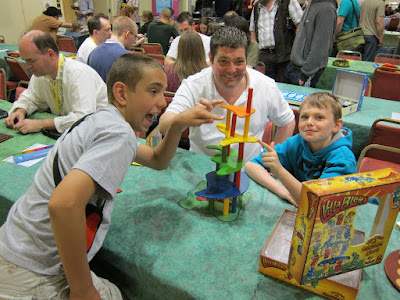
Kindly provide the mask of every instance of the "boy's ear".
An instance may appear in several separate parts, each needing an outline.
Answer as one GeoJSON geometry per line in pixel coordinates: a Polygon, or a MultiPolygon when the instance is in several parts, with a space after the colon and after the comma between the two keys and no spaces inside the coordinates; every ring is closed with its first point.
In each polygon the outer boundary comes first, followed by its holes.
{"type": "Polygon", "coordinates": [[[116,82],[113,86],[113,93],[115,101],[121,107],[125,107],[126,105],[126,90],[127,88],[125,84],[121,82],[116,82]]]}
{"type": "Polygon", "coordinates": [[[338,119],[335,123],[335,125],[333,129],[333,133],[335,133],[335,134],[341,129],[343,125],[343,121],[341,117],[340,119],[338,119]]]}

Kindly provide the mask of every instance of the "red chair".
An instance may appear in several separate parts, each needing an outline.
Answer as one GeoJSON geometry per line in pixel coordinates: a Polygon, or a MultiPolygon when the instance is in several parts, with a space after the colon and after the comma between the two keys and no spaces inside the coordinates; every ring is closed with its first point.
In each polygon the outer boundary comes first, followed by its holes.
{"type": "Polygon", "coordinates": [[[159,62],[162,65],[164,65],[165,56],[161,54],[157,54],[147,53],[146,51],[146,54],[147,56],[152,58],[159,62]]]}
{"type": "MultiPolygon", "coordinates": [[[[373,124],[371,128],[367,143],[367,145],[376,144],[394,148],[400,149],[400,121],[398,120],[387,118],[378,118],[373,124]]],[[[384,151],[372,150],[368,152],[368,157],[386,161],[390,161],[400,165],[400,157],[396,157],[384,151]]]]}
{"type": "Polygon", "coordinates": [[[381,67],[375,69],[372,80],[372,84],[371,97],[373,97],[390,100],[400,101],[400,94],[398,88],[400,85],[400,71],[395,71],[394,69],[381,67]]]}
{"type": "Polygon", "coordinates": [[[338,52],[336,56],[338,58],[354,60],[358,60],[361,61],[362,59],[362,55],[361,53],[357,51],[347,50],[342,50],[338,52]]]}
{"type": "MultiPolygon", "coordinates": [[[[276,132],[276,127],[270,120],[270,122],[266,124],[264,132],[262,139],[262,141],[268,144],[269,144],[274,140],[276,132]]],[[[299,133],[298,125],[299,117],[299,110],[297,109],[292,108],[293,111],[295,116],[295,127],[293,132],[293,136],[299,133]]]]}
{"type": "Polygon", "coordinates": [[[371,97],[372,83],[372,82],[370,78],[368,78],[368,80],[365,92],[364,91],[364,96],[371,97]]]}
{"type": "Polygon", "coordinates": [[[5,56],[7,57],[4,57],[7,63],[17,79],[17,85],[19,81],[29,81],[31,77],[24,64],[17,59],[18,58],[11,57],[5,56]]]}
{"type": "Polygon", "coordinates": [[[72,37],[66,36],[59,36],[57,39],[57,44],[60,51],[75,53],[77,53],[77,49],[74,41],[72,37]]]}
{"type": "Polygon", "coordinates": [[[4,69],[2,68],[0,68],[0,99],[6,100],[7,98],[7,94],[6,73],[4,69]]]}
{"type": "Polygon", "coordinates": [[[157,54],[164,55],[163,48],[161,44],[157,43],[144,43],[140,46],[145,50],[146,55],[149,54],[157,54]]]}
{"type": "Polygon", "coordinates": [[[366,172],[386,168],[391,168],[396,171],[400,173],[400,164],[390,161],[383,160],[369,157],[369,153],[373,151],[378,151],[381,153],[386,153],[386,156],[389,156],[395,160],[400,160],[400,149],[381,145],[375,144],[371,144],[363,149],[357,162],[357,171],[361,173],[362,172],[366,172]]]}
{"type": "Polygon", "coordinates": [[[133,47],[130,49],[130,53],[131,52],[136,54],[145,55],[145,50],[143,48],[139,47],[133,47]]]}
{"type": "Polygon", "coordinates": [[[374,62],[377,63],[389,63],[393,65],[400,65],[400,55],[393,54],[389,53],[378,53],[375,57],[374,62]]]}
{"type": "Polygon", "coordinates": [[[18,85],[15,92],[15,101],[17,101],[20,95],[21,94],[26,90],[29,84],[29,82],[25,81],[20,81],[18,84],[18,85]]]}
{"type": "Polygon", "coordinates": [[[399,19],[397,18],[392,18],[389,23],[386,27],[386,30],[389,31],[396,31],[399,24],[399,19]]]}

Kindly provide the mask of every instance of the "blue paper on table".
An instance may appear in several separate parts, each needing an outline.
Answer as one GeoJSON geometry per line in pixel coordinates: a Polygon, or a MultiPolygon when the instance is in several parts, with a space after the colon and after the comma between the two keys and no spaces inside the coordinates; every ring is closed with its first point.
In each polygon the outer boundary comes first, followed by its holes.
{"type": "Polygon", "coordinates": [[[17,163],[17,164],[22,162],[40,158],[45,157],[47,154],[51,149],[50,147],[49,149],[45,149],[24,154],[20,154],[13,157],[15,163],[17,163]]]}
{"type": "Polygon", "coordinates": [[[289,91],[285,90],[281,90],[281,93],[285,99],[289,101],[289,102],[292,101],[301,103],[308,94],[296,92],[289,91]]]}

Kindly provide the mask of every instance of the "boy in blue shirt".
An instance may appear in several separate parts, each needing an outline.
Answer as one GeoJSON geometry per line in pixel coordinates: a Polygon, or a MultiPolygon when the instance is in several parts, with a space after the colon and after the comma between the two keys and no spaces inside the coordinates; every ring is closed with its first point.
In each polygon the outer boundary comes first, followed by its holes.
{"type": "Polygon", "coordinates": [[[356,160],[351,150],[352,144],[352,133],[350,129],[342,127],[343,123],[342,116],[342,107],[337,98],[329,93],[318,92],[308,96],[301,102],[298,127],[300,133],[289,138],[282,144],[276,145],[269,145],[259,140],[259,142],[266,149],[246,164],[245,169],[246,173],[254,180],[279,196],[297,206],[300,196],[303,181],[356,173],[356,160]],[[268,170],[279,179],[281,184],[269,175],[268,170]]]}

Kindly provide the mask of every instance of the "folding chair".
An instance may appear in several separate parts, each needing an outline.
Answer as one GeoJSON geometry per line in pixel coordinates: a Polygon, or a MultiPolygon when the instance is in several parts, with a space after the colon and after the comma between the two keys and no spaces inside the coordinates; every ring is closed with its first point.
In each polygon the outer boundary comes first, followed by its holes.
{"type": "MultiPolygon", "coordinates": [[[[274,140],[276,132],[276,126],[271,122],[270,122],[266,124],[263,135],[262,140],[264,142],[268,144],[269,144],[274,140]]],[[[299,133],[298,125],[299,117],[299,110],[297,109],[292,108],[293,111],[295,116],[295,127],[293,132],[293,136],[299,133]]]]}
{"type": "Polygon", "coordinates": [[[263,74],[265,74],[265,64],[261,61],[260,60],[257,64],[256,70],[262,73],[263,74]]]}
{"type": "Polygon", "coordinates": [[[372,82],[371,97],[373,97],[390,100],[400,101],[400,94],[398,88],[400,85],[400,71],[395,71],[394,69],[381,67],[375,69],[373,76],[372,82]]]}
{"type": "Polygon", "coordinates": [[[149,54],[157,54],[164,55],[163,48],[161,44],[157,43],[144,43],[140,46],[145,50],[146,55],[149,54]]]}
{"type": "Polygon", "coordinates": [[[58,36],[57,40],[57,44],[60,51],[75,53],[77,53],[77,49],[74,41],[72,37],[66,36],[58,36]]]}
{"type": "MultiPolygon", "coordinates": [[[[371,127],[369,135],[367,142],[367,145],[376,144],[394,148],[400,149],[400,121],[398,120],[387,118],[377,118],[371,127]]],[[[386,161],[390,161],[400,165],[400,157],[394,157],[386,152],[382,151],[374,150],[368,151],[368,157],[386,161]]]]}
{"type": "Polygon", "coordinates": [[[5,56],[4,58],[12,71],[17,79],[17,85],[19,81],[29,81],[31,77],[24,64],[17,59],[17,58],[5,56]]]}
{"type": "Polygon", "coordinates": [[[164,62],[165,56],[161,54],[157,54],[147,53],[146,51],[146,56],[150,57],[156,60],[162,65],[164,65],[164,62]]]}
{"type": "Polygon", "coordinates": [[[400,55],[393,54],[389,53],[378,53],[375,57],[374,62],[377,63],[389,63],[393,65],[400,65],[400,55]]]}
{"type": "Polygon", "coordinates": [[[397,29],[398,24],[399,26],[399,19],[397,18],[392,18],[389,23],[386,27],[386,30],[389,31],[396,31],[397,29]]]}
{"type": "Polygon", "coordinates": [[[390,161],[383,160],[369,157],[367,156],[367,152],[378,151],[381,153],[386,153],[386,156],[389,156],[395,160],[400,160],[400,149],[381,145],[375,144],[370,144],[363,149],[358,159],[357,164],[357,172],[366,172],[379,169],[387,168],[391,168],[396,171],[400,173],[400,164],[390,161]]]}
{"type": "Polygon", "coordinates": [[[26,90],[29,84],[29,82],[25,81],[20,81],[18,84],[18,85],[15,92],[15,100],[13,101],[17,101],[20,95],[21,94],[26,90]]]}
{"type": "Polygon", "coordinates": [[[4,69],[2,68],[0,68],[0,99],[5,100],[7,99],[7,86],[6,81],[7,83],[6,77],[6,73],[4,69]]]}
{"type": "Polygon", "coordinates": [[[347,50],[342,50],[338,52],[336,56],[338,58],[354,60],[358,60],[361,61],[362,59],[362,55],[361,53],[357,51],[347,50]]]}
{"type": "Polygon", "coordinates": [[[130,53],[131,52],[136,54],[145,55],[145,50],[143,48],[139,47],[133,47],[130,49],[130,53]]]}
{"type": "Polygon", "coordinates": [[[369,77],[368,80],[366,88],[364,94],[364,96],[371,97],[372,83],[371,79],[369,77]]]}

